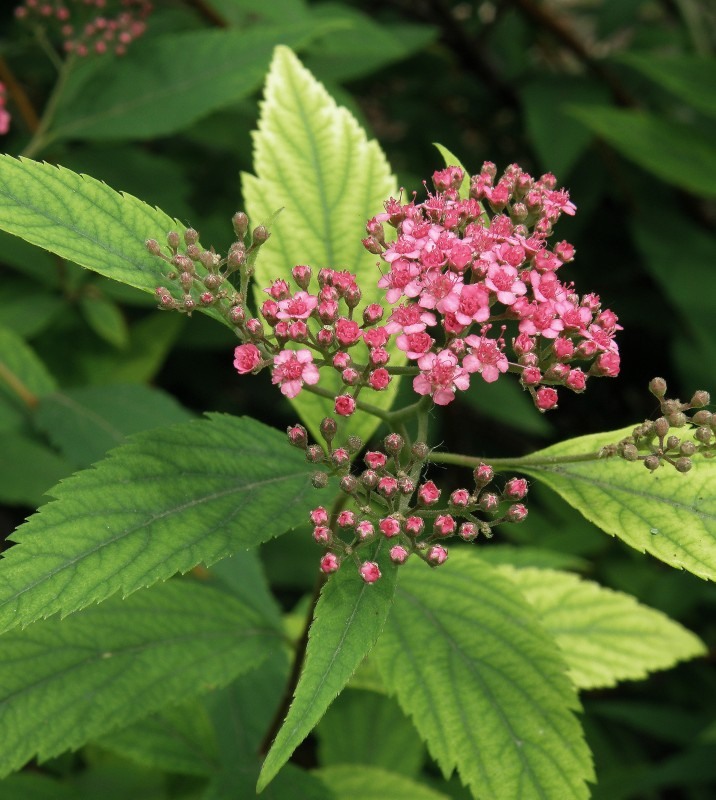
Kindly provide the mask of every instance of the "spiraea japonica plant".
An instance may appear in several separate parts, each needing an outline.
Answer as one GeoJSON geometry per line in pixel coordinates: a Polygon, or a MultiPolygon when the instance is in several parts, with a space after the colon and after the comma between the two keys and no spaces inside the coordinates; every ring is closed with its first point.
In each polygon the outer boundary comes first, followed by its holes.
{"type": "MultiPolygon", "coordinates": [[[[431,430],[462,393],[480,393],[489,383],[512,382],[531,399],[531,414],[559,414],[560,397],[587,391],[598,378],[620,383],[618,300],[608,309],[580,274],[574,247],[553,231],[577,207],[551,174],[534,177],[514,164],[501,171],[487,161],[472,174],[442,147],[444,164],[416,193],[400,190],[380,149],[285,47],[277,47],[271,64],[254,149],[254,174],[242,175],[246,209],[233,215],[234,242],[222,253],[192,228],[89,177],[32,160],[3,156],[0,165],[0,227],[71,262],[154,295],[161,311],[207,316],[237,337],[225,354],[243,388],[262,371],[297,419],[284,433],[251,418],[219,414],[145,431],[52,489],[52,499],[16,531],[0,565],[0,682],[4,741],[0,769],[5,776],[37,757],[41,763],[88,744],[193,778],[193,798],[250,797],[270,786],[274,797],[449,797],[456,787],[419,771],[428,758],[447,780],[454,771],[472,796],[487,799],[588,797],[596,776],[580,722],[580,693],[635,679],[705,653],[698,636],[631,597],[499,544],[505,531],[528,518],[531,488],[543,484],[608,534],[664,563],[710,580],[716,575],[713,486],[716,422],[706,390],[684,402],[668,396],[665,380],[654,378],[643,401],[653,418],[626,429],[572,438],[526,456],[492,458],[479,450],[480,430],[465,435],[465,452],[448,452],[431,430]],[[297,617],[282,620],[253,550],[275,537],[313,539],[315,589],[297,617]],[[357,688],[371,692],[352,710],[386,757],[371,766],[300,768],[288,761],[317,725],[324,752],[353,737],[350,693],[357,688]]],[[[4,373],[21,393],[33,379],[18,347],[4,373]]],[[[52,426],[52,386],[36,389],[45,425],[52,426]]]]}

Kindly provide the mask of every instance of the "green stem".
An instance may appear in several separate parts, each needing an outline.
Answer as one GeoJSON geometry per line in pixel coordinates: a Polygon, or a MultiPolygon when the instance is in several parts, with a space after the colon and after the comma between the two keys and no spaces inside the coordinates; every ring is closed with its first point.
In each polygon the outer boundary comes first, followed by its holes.
{"type": "Polygon", "coordinates": [[[55,138],[50,130],[53,121],[63,92],[66,87],[67,81],[75,62],[74,58],[70,57],[60,67],[57,81],[43,112],[40,122],[32,137],[20,155],[25,157],[33,158],[55,138]]]}
{"type": "Polygon", "coordinates": [[[492,458],[470,456],[453,453],[445,453],[432,451],[427,459],[431,462],[449,464],[474,468],[483,463],[491,465],[495,470],[502,471],[508,469],[528,469],[536,467],[548,467],[564,464],[594,461],[604,458],[600,451],[572,455],[539,457],[530,456],[522,457],[492,458]]]}

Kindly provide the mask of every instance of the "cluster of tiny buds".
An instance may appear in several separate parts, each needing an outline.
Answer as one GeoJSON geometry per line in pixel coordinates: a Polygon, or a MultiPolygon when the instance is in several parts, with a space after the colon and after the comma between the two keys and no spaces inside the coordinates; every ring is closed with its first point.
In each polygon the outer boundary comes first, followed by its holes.
{"type": "Polygon", "coordinates": [[[179,287],[175,293],[165,286],[158,286],[155,291],[160,309],[175,310],[190,314],[198,308],[216,308],[238,331],[240,336],[248,339],[258,320],[251,320],[245,304],[245,287],[253,271],[253,265],[258,249],[267,241],[269,234],[265,226],[257,226],[249,236],[248,229],[249,225],[248,218],[243,212],[237,212],[232,219],[236,240],[230,247],[226,257],[217,254],[213,248],[207,250],[200,245],[198,232],[191,228],[186,229],[182,237],[177,231],[170,231],[166,238],[167,254],[157,240],[149,239],[144,243],[148,251],[166,262],[170,269],[166,274],[166,279],[179,287]],[[237,292],[228,278],[237,271],[241,275],[244,292],[237,292]]]}
{"type": "Polygon", "coordinates": [[[339,477],[341,490],[351,499],[352,507],[338,512],[332,517],[322,505],[310,512],[314,541],[327,550],[320,562],[320,569],[327,574],[337,571],[345,557],[352,559],[365,583],[373,583],[382,576],[377,562],[361,559],[360,550],[372,550],[380,536],[390,540],[389,558],[395,565],[402,565],[413,553],[434,568],[447,561],[448,552],[443,542],[454,535],[466,542],[474,541],[479,535],[491,537],[493,528],[500,523],[515,523],[523,521],[528,513],[523,501],[528,491],[527,480],[513,477],[499,491],[493,486],[494,472],[490,465],[482,463],[473,472],[473,487],[453,490],[447,498],[432,480],[419,480],[421,470],[430,453],[427,443],[417,442],[408,448],[402,436],[394,432],[384,438],[381,449],[369,450],[363,456],[365,468],[354,475],[351,470],[352,459],[362,449],[363,443],[356,437],[348,437],[344,445],[334,448],[333,443],[337,427],[334,418],[328,417],[321,422],[321,433],[327,448],[309,444],[307,430],[299,424],[289,427],[287,433],[290,444],[305,450],[307,461],[325,468],[313,475],[314,488],[327,486],[330,474],[339,477]]]}
{"type": "Polygon", "coordinates": [[[49,29],[57,28],[65,52],[82,57],[92,54],[101,55],[110,52],[120,56],[125,54],[129,45],[146,32],[146,18],[152,13],[153,5],[149,0],[25,0],[15,10],[16,18],[30,22],[41,23],[49,29]]]}
{"type": "Polygon", "coordinates": [[[709,393],[703,390],[696,391],[689,402],[684,403],[677,399],[666,399],[667,385],[663,378],[656,377],[649,383],[649,390],[660,402],[661,416],[654,420],[648,420],[634,428],[632,434],[614,445],[604,448],[603,455],[617,455],[630,462],[641,461],[651,473],[666,463],[681,473],[688,473],[693,465],[692,458],[696,453],[708,458],[716,456],[716,415],[704,408],[711,403],[709,393]],[[680,429],[680,434],[671,433],[671,429],[680,429]]]}

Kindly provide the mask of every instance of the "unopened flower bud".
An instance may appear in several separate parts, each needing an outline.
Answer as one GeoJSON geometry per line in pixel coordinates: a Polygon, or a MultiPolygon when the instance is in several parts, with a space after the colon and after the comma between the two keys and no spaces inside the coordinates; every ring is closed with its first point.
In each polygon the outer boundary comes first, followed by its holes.
{"type": "Polygon", "coordinates": [[[307,449],[308,438],[307,431],[302,425],[295,425],[287,428],[287,433],[290,445],[303,449],[307,449]]]}
{"type": "Polygon", "coordinates": [[[175,231],[171,231],[167,233],[167,243],[173,252],[177,250],[181,242],[179,234],[175,231]]]}
{"type": "Polygon", "coordinates": [[[316,526],[327,525],[329,517],[328,513],[325,507],[319,506],[314,509],[309,513],[309,517],[312,523],[316,526]]]}
{"type": "Polygon", "coordinates": [[[361,541],[364,541],[370,538],[374,535],[375,531],[373,524],[368,520],[363,519],[356,526],[356,531],[361,541]]]}
{"type": "Polygon", "coordinates": [[[306,450],[306,460],[310,463],[319,463],[323,461],[324,457],[324,453],[322,448],[318,445],[309,445],[306,450]]]}
{"type": "Polygon", "coordinates": [[[421,517],[415,516],[409,516],[405,521],[404,525],[406,533],[411,536],[417,537],[423,532],[425,523],[421,517]]]}
{"type": "Polygon", "coordinates": [[[687,441],[682,442],[679,448],[679,452],[684,456],[689,456],[693,455],[696,451],[696,445],[692,442],[687,440],[687,441]]]}
{"type": "Polygon", "coordinates": [[[692,397],[689,404],[691,408],[701,408],[705,406],[710,404],[710,395],[707,391],[701,390],[697,390],[692,397]]]}
{"type": "Polygon", "coordinates": [[[191,228],[187,228],[184,233],[184,240],[187,246],[195,245],[199,238],[199,234],[195,229],[191,228]]]}
{"type": "Polygon", "coordinates": [[[470,504],[470,494],[467,489],[457,489],[451,493],[449,500],[450,504],[459,508],[463,508],[470,504]]]}
{"type": "Polygon", "coordinates": [[[396,495],[398,491],[398,482],[393,476],[387,475],[379,478],[377,488],[378,492],[387,499],[390,499],[396,495]]]}
{"type": "Polygon", "coordinates": [[[183,306],[186,311],[192,311],[196,306],[196,301],[189,295],[185,295],[183,302],[183,306]]]}
{"type": "Polygon", "coordinates": [[[381,573],[378,564],[374,562],[364,562],[359,569],[359,572],[363,580],[368,584],[374,583],[381,578],[381,573]]]}
{"type": "Polygon", "coordinates": [[[358,482],[355,476],[349,474],[342,477],[339,484],[342,491],[349,495],[355,494],[358,488],[358,482]]]}
{"type": "Polygon", "coordinates": [[[415,485],[413,481],[407,476],[403,475],[398,480],[398,485],[400,493],[406,496],[412,495],[415,489],[415,485]]]}
{"type": "Polygon", "coordinates": [[[460,526],[458,530],[458,535],[465,541],[473,541],[477,536],[479,532],[477,527],[474,523],[470,522],[463,522],[460,526]]]}
{"type": "Polygon", "coordinates": [[[404,440],[398,433],[393,433],[386,436],[384,440],[384,446],[387,453],[396,456],[401,452],[404,446],[404,440]]]}
{"type": "Polygon", "coordinates": [[[312,534],[315,541],[319,544],[324,545],[329,543],[331,539],[331,532],[330,528],[324,525],[320,525],[315,527],[312,534]]]}
{"type": "Polygon", "coordinates": [[[148,239],[145,243],[147,250],[153,255],[157,256],[161,256],[161,248],[157,240],[153,239],[148,239]]]}
{"type": "Polygon", "coordinates": [[[649,383],[649,390],[652,394],[658,398],[663,398],[667,390],[667,385],[665,379],[658,377],[654,377],[649,383]]]}
{"type": "Polygon", "coordinates": [[[684,427],[687,423],[688,419],[684,413],[680,411],[674,413],[669,415],[668,420],[671,426],[678,428],[684,427]]]}
{"type": "Polygon", "coordinates": [[[712,434],[710,427],[703,426],[698,428],[694,432],[694,438],[703,444],[709,444],[712,434]]]}
{"type": "Polygon", "coordinates": [[[379,528],[382,534],[387,538],[391,538],[398,535],[400,532],[400,521],[394,517],[388,517],[379,520],[379,528]]]}
{"type": "Polygon", "coordinates": [[[311,482],[314,487],[318,489],[325,488],[328,484],[328,475],[325,473],[321,471],[314,473],[311,479],[311,482]]]}
{"type": "Polygon", "coordinates": [[[675,462],[675,466],[676,470],[680,473],[686,473],[691,470],[692,466],[692,462],[690,458],[686,457],[681,457],[675,462]]]}
{"type": "Polygon", "coordinates": [[[473,473],[474,481],[478,487],[485,486],[493,480],[494,476],[494,470],[489,464],[481,463],[474,469],[473,473]]]}
{"type": "Polygon", "coordinates": [[[429,454],[430,449],[426,443],[421,441],[419,441],[414,443],[411,449],[411,453],[414,458],[419,461],[425,460],[429,454]]]}
{"type": "Polygon", "coordinates": [[[337,424],[335,419],[331,417],[324,417],[320,424],[320,431],[322,436],[326,442],[331,442],[335,436],[337,431],[337,424]]]}
{"type": "Polygon", "coordinates": [[[312,273],[310,266],[302,265],[295,265],[292,270],[292,275],[296,283],[300,289],[305,290],[308,288],[312,273]]]}
{"type": "Polygon", "coordinates": [[[668,420],[664,417],[658,417],[654,422],[654,430],[656,434],[659,438],[663,438],[668,432],[670,426],[668,420]]]}
{"type": "Polygon", "coordinates": [[[235,306],[230,309],[229,314],[229,319],[233,324],[237,325],[245,320],[245,312],[241,306],[235,306]]]}
{"type": "Polygon", "coordinates": [[[252,318],[246,321],[246,328],[249,333],[253,336],[258,338],[262,337],[264,332],[262,322],[256,318],[252,318]]]}
{"type": "Polygon", "coordinates": [[[333,344],[334,338],[334,333],[331,328],[323,327],[318,331],[317,336],[317,340],[319,345],[323,347],[329,347],[333,344]]]}
{"type": "Polygon", "coordinates": [[[658,456],[654,455],[650,455],[645,458],[643,462],[645,467],[651,471],[655,471],[660,465],[660,460],[658,456]]]}
{"type": "Polygon", "coordinates": [[[259,225],[253,230],[252,235],[252,245],[255,247],[259,247],[265,243],[271,235],[269,231],[264,225],[259,225]]]}
{"type": "Polygon", "coordinates": [[[323,573],[328,574],[336,572],[340,566],[340,561],[336,555],[332,553],[328,553],[321,558],[320,569],[323,573]]]}
{"type": "Polygon", "coordinates": [[[632,462],[638,460],[638,451],[637,447],[633,444],[625,444],[621,449],[621,456],[627,461],[632,462]]]}
{"type": "Polygon", "coordinates": [[[367,469],[361,474],[360,479],[361,482],[364,487],[371,490],[376,488],[380,479],[378,474],[372,469],[367,469]]]}
{"type": "Polygon", "coordinates": [[[363,312],[363,319],[366,325],[371,325],[376,323],[382,319],[384,311],[381,305],[374,303],[367,305],[363,312]]]}
{"type": "Polygon", "coordinates": [[[438,515],[434,522],[434,530],[438,535],[445,536],[449,536],[455,533],[457,525],[455,519],[450,515],[438,515]]]}
{"type": "Polygon", "coordinates": [[[331,456],[331,462],[336,468],[341,469],[349,465],[350,463],[350,455],[346,449],[341,447],[334,450],[331,456]]]}
{"type": "Polygon", "coordinates": [[[448,559],[448,553],[447,549],[439,545],[436,545],[431,547],[427,554],[427,561],[433,566],[440,566],[448,559]]]}
{"type": "Polygon", "coordinates": [[[400,545],[396,545],[390,549],[389,554],[392,562],[399,565],[405,563],[409,555],[408,551],[404,547],[400,545]]]}
{"type": "Polygon", "coordinates": [[[438,502],[441,493],[440,491],[433,481],[429,480],[421,485],[418,491],[418,501],[420,505],[427,506],[431,506],[438,502]]]}
{"type": "Polygon", "coordinates": [[[361,290],[356,286],[346,288],[343,296],[347,306],[351,309],[355,308],[360,302],[362,295],[361,290]]]}
{"type": "Polygon", "coordinates": [[[674,435],[670,435],[666,440],[666,446],[667,450],[673,450],[675,449],[680,445],[680,438],[674,435]]]}
{"type": "Polygon", "coordinates": [[[692,416],[691,421],[695,424],[701,426],[710,425],[712,421],[713,414],[707,410],[703,409],[698,411],[692,416]]]}
{"type": "Polygon", "coordinates": [[[499,497],[493,493],[486,493],[479,499],[479,505],[481,509],[487,512],[492,512],[496,511],[499,505],[499,497]]]}
{"type": "Polygon", "coordinates": [[[335,400],[334,409],[336,413],[342,416],[350,416],[356,411],[356,401],[352,396],[345,394],[336,397],[335,400]]]}
{"type": "Polygon", "coordinates": [[[243,239],[245,236],[248,229],[249,221],[247,215],[243,212],[236,212],[232,218],[232,224],[234,232],[238,239],[243,239]]]}
{"type": "Polygon", "coordinates": [[[340,527],[345,528],[349,528],[355,526],[356,521],[356,517],[354,512],[349,510],[344,510],[339,513],[337,517],[337,523],[340,527]]]}
{"type": "Polygon", "coordinates": [[[351,367],[348,367],[342,371],[341,377],[344,383],[349,386],[353,386],[357,384],[360,380],[360,373],[355,369],[351,367]]]}
{"type": "Polygon", "coordinates": [[[510,506],[505,515],[505,520],[509,522],[516,523],[524,521],[528,514],[528,509],[522,503],[517,503],[510,506]]]}

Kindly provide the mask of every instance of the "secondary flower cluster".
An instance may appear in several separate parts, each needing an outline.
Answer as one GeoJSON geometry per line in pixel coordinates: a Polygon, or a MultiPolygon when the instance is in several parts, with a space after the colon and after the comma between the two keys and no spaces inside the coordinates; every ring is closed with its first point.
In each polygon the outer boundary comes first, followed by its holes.
{"type": "Polygon", "coordinates": [[[558,279],[558,270],[574,258],[574,247],[564,240],[550,249],[546,243],[561,213],[574,214],[576,209],[565,190],[555,190],[556,180],[550,173],[536,180],[513,164],[498,181],[494,165],[486,161],[480,173],[470,179],[469,198],[459,195],[466,175],[456,166],[434,173],[435,193],[422,203],[403,203],[391,198],[385,205],[385,212],[368,221],[364,247],[381,257],[388,269],[379,281],[389,304],[398,304],[389,316],[384,330],[397,336],[396,344],[420,369],[412,384],[417,394],[430,394],[437,405],[452,402],[456,390],[467,390],[472,373],[479,373],[486,382],[493,382],[509,369],[519,373],[522,385],[529,390],[539,410],[545,411],[557,405],[556,385],[583,392],[588,375],[617,376],[620,358],[614,336],[619,327],[615,313],[602,308],[598,295],[577,296],[573,286],[558,279]],[[396,230],[397,238],[386,240],[385,223],[396,230]],[[505,335],[508,325],[514,330],[509,353],[505,335]]]}
{"type": "Polygon", "coordinates": [[[322,505],[310,511],[314,540],[326,551],[320,561],[320,568],[325,574],[335,572],[346,558],[352,559],[365,583],[373,583],[382,577],[378,561],[361,558],[361,551],[374,552],[376,542],[383,538],[389,540],[389,558],[396,565],[404,564],[412,554],[434,567],[442,565],[449,557],[444,541],[455,536],[469,543],[481,534],[490,538],[494,525],[507,522],[522,522],[527,516],[527,509],[522,502],[528,491],[527,480],[513,477],[499,490],[492,485],[494,470],[487,464],[480,464],[473,472],[472,487],[457,488],[445,499],[433,480],[420,480],[420,473],[430,450],[425,443],[416,442],[406,454],[404,439],[395,432],[385,437],[382,448],[366,452],[363,459],[365,466],[357,475],[351,472],[351,457],[361,449],[362,442],[350,436],[343,447],[332,447],[337,425],[334,418],[328,417],[322,421],[321,432],[328,448],[308,444],[307,430],[298,424],[287,431],[290,443],[305,450],[308,462],[328,468],[315,473],[313,481],[316,487],[327,485],[329,472],[339,476],[341,490],[350,497],[352,508],[343,508],[332,516],[322,505]]]}
{"type": "Polygon", "coordinates": [[[697,453],[707,458],[716,457],[716,416],[705,408],[710,402],[709,393],[703,390],[696,391],[688,403],[682,403],[679,399],[666,399],[667,385],[663,378],[654,378],[649,385],[650,392],[659,399],[662,416],[654,420],[647,420],[635,428],[630,436],[603,450],[603,456],[618,455],[628,461],[640,461],[652,472],[667,463],[679,472],[686,473],[692,469],[692,457],[697,453]],[[672,434],[672,429],[680,429],[681,435],[672,434]],[[689,417],[686,411],[695,411],[689,417]]]}
{"type": "Polygon", "coordinates": [[[7,94],[5,85],[0,81],[0,136],[8,133],[10,127],[11,117],[10,113],[6,110],[6,104],[7,94]]]}
{"type": "Polygon", "coordinates": [[[131,43],[146,31],[146,19],[153,10],[151,0],[26,0],[14,10],[16,18],[56,26],[65,52],[83,57],[93,53],[100,55],[110,51],[122,56],[131,43]]]}

